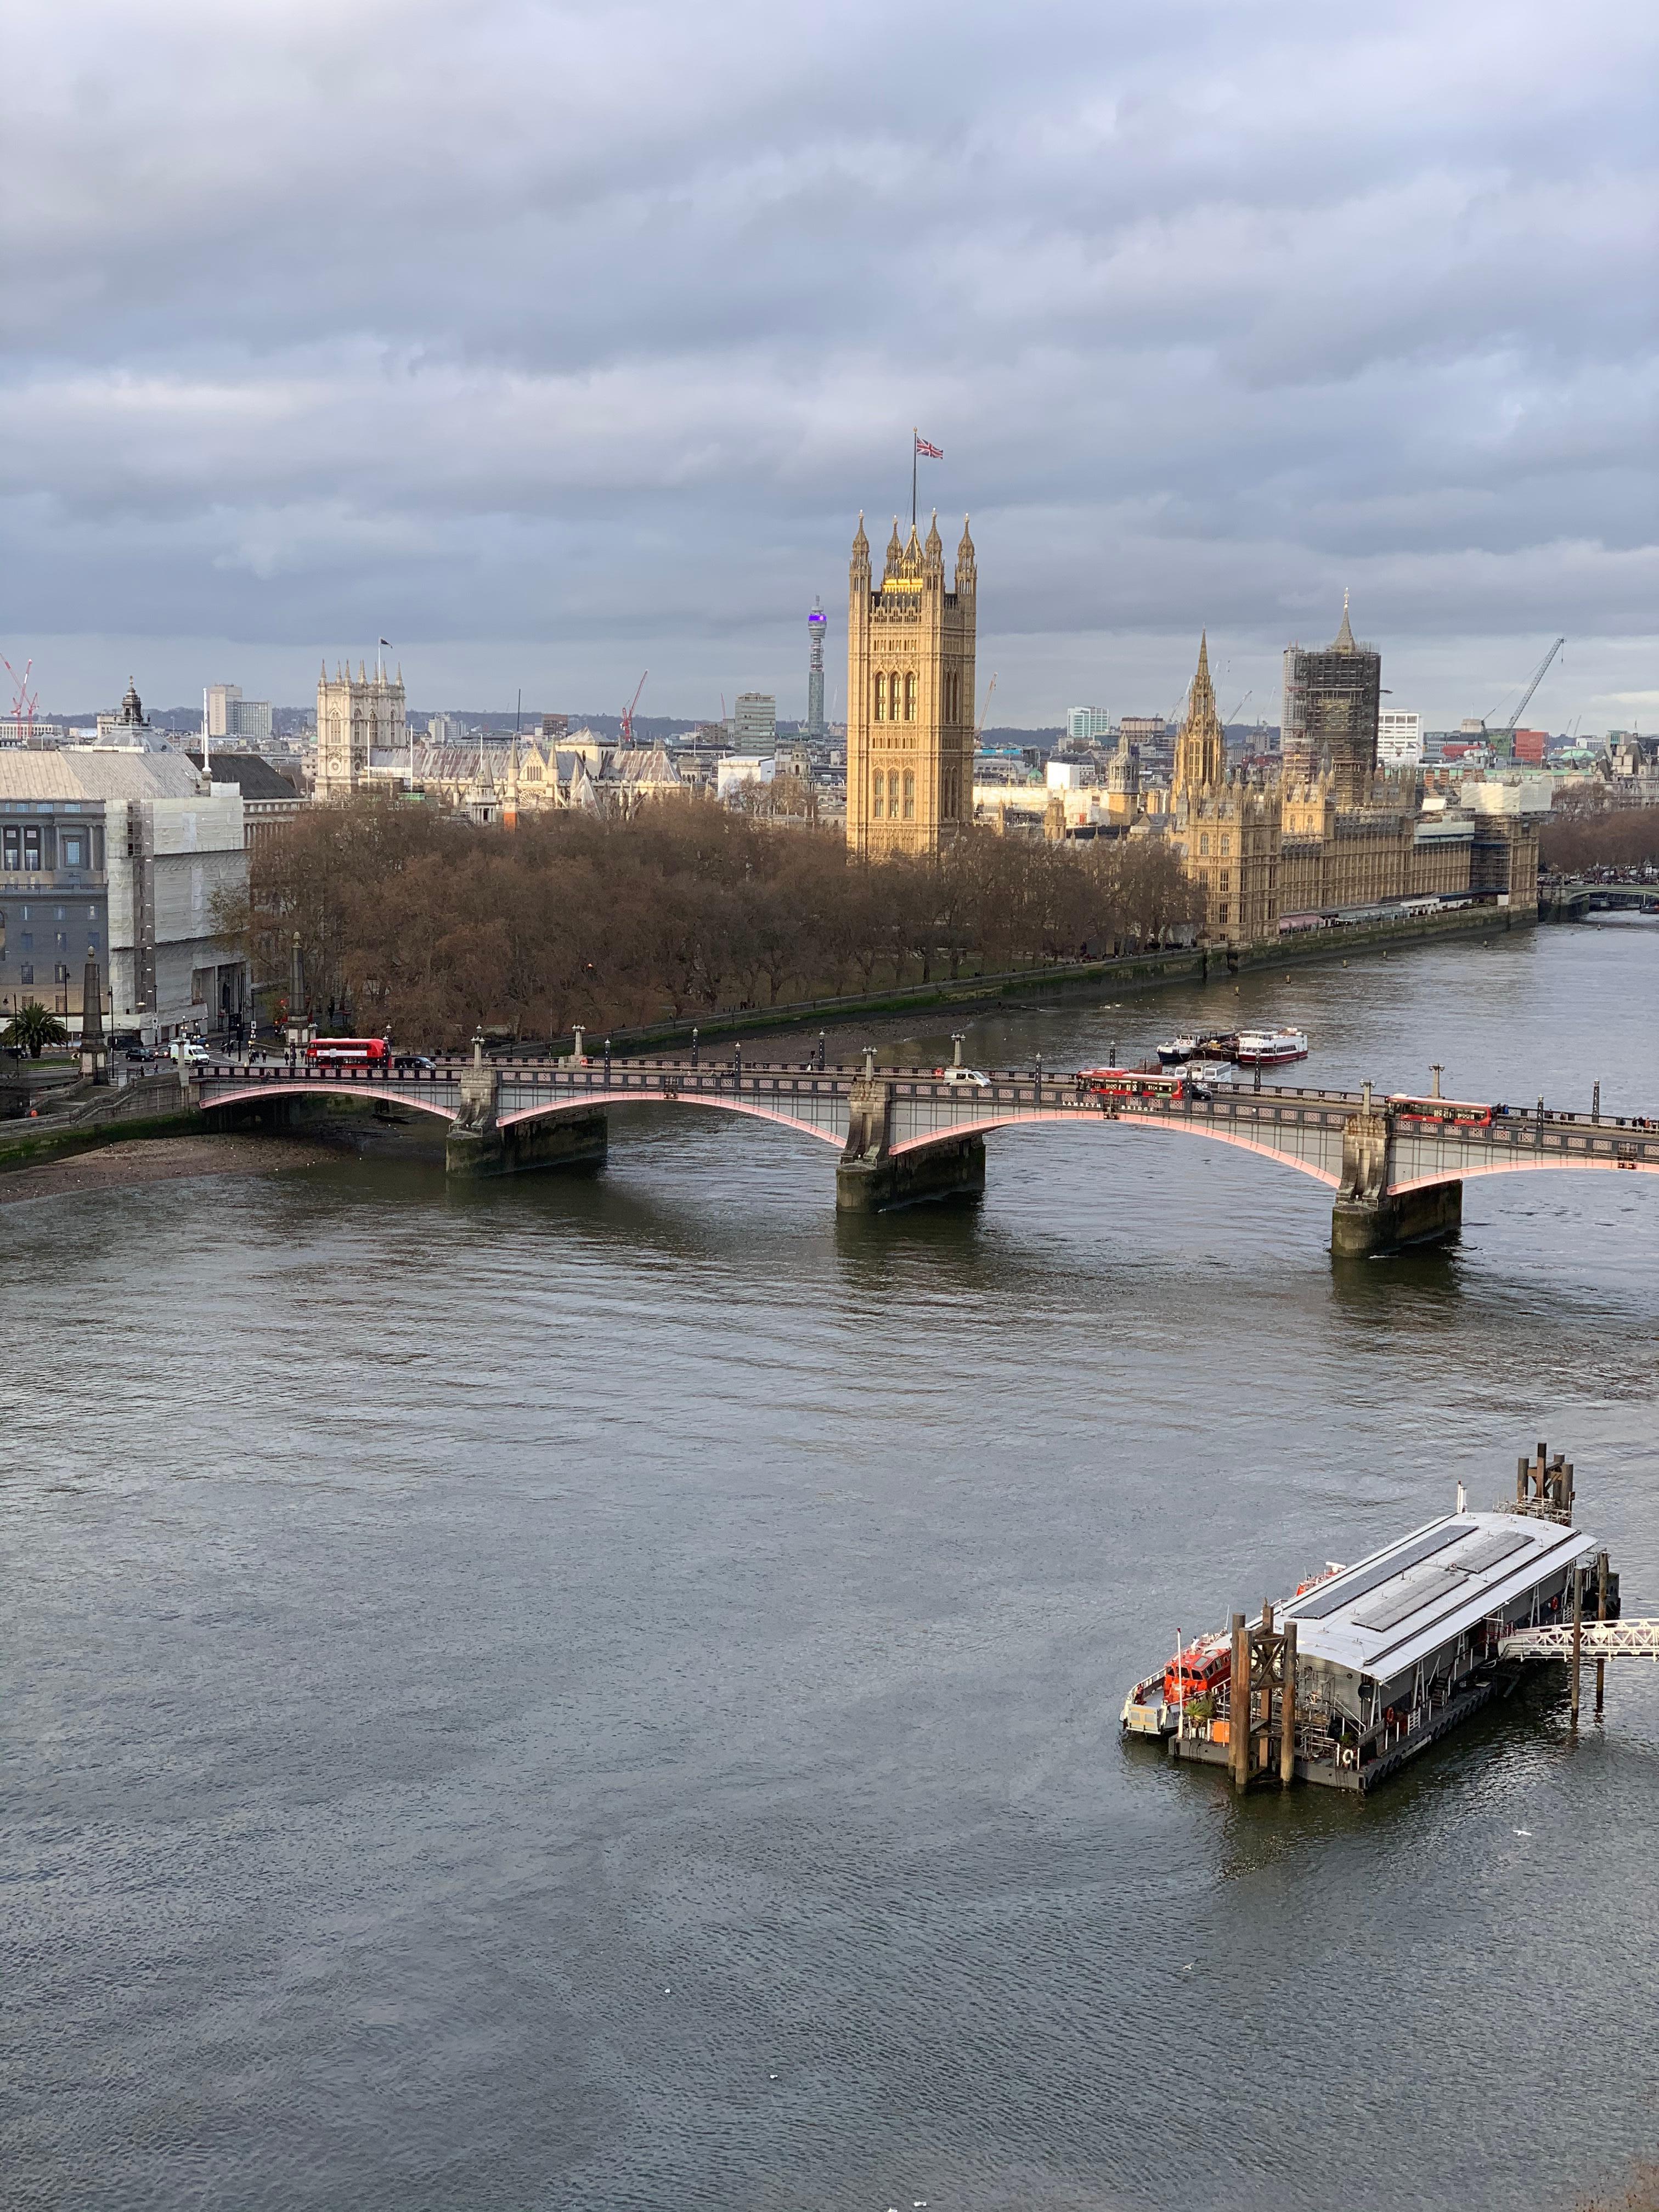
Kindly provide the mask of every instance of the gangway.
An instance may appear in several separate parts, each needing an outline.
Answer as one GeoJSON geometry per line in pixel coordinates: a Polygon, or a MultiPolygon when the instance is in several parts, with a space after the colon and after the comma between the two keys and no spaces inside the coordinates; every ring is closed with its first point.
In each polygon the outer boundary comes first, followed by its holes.
{"type": "MultiPolygon", "coordinates": [[[[1645,1658],[1659,1661],[1659,1619],[1631,1619],[1604,1622],[1585,1620],[1577,1632],[1580,1657],[1584,1659],[1645,1658]]],[[[1515,1630],[1499,1639],[1498,1655],[1501,1659],[1547,1658],[1571,1660],[1576,1631],[1570,1621],[1545,1626],[1515,1630]]]]}

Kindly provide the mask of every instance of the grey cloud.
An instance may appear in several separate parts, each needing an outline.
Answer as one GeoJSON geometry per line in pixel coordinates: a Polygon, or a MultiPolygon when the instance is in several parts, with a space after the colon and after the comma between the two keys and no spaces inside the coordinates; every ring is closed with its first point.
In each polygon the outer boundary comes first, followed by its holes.
{"type": "MultiPolygon", "coordinates": [[[[1635,0],[1593,0],[1566,20],[1539,4],[1383,5],[1353,21],[1318,4],[978,7],[555,7],[525,0],[26,0],[13,47],[15,191],[0,199],[9,314],[0,330],[0,521],[30,555],[9,580],[13,635],[152,635],[161,665],[205,634],[292,656],[297,679],[323,641],[393,627],[459,670],[489,650],[651,662],[691,692],[722,656],[737,686],[781,652],[793,666],[800,606],[836,589],[854,512],[888,513],[904,494],[911,421],[947,447],[923,495],[975,513],[985,622],[1008,641],[1010,711],[1052,720],[1050,685],[1098,653],[1134,667],[1209,619],[1263,659],[1353,584],[1385,648],[1457,684],[1456,641],[1567,630],[1633,640],[1653,629],[1653,149],[1646,94],[1659,34],[1635,0]]],[[[1607,690],[1642,684],[1612,646],[1607,690]]]]}

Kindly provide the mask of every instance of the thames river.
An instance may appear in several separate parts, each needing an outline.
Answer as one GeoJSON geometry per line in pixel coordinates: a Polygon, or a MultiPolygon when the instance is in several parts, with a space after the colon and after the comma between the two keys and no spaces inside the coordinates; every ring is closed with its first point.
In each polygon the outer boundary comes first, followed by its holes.
{"type": "MultiPolygon", "coordinates": [[[[830,1149],[750,1121],[644,1109],[613,1117],[608,1170],[451,1191],[433,1169],[344,1158],[297,1173],[175,1182],[8,1207],[3,1516],[0,2161],[8,2207],[360,2212],[1551,2212],[1658,2148],[1659,1669],[1610,1668],[1607,1720],[1568,1737],[1565,1686],[1543,1678],[1363,1803],[1307,1790],[1232,1801],[1220,1776],[1119,1741],[1125,1689],[1173,1644],[1451,1506],[1498,1502],[1540,1437],[1576,1460],[1582,1520],[1609,1542],[1631,1613],[1659,1613],[1659,1185],[1642,1176],[1543,1173],[1472,1182],[1455,1249],[1334,1268],[1328,1190],[1258,1158],[1184,1137],[1054,1126],[992,1138],[984,1206],[838,1221],[830,1149]]],[[[1424,1089],[1437,1060],[1450,1095],[1659,1111],[1659,927],[1638,923],[1523,933],[1105,1005],[1043,1000],[969,1028],[970,1061],[1062,1067],[1142,1052],[1184,1022],[1295,1021],[1314,1037],[1306,1079],[1424,1089]]]]}

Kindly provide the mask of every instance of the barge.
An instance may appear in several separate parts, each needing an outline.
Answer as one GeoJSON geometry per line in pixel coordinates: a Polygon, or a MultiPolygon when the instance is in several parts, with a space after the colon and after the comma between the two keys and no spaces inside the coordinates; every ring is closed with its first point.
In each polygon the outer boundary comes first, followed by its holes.
{"type": "Polygon", "coordinates": [[[1518,1462],[1516,1504],[1492,1511],[1468,1510],[1460,1485],[1456,1508],[1347,1565],[1333,1563],[1300,1583],[1294,1595],[1177,1650],[1165,1666],[1136,1683],[1121,1709],[1123,1734],[1164,1741],[1172,1758],[1225,1767],[1241,1790],[1257,1779],[1300,1780],[1365,1794],[1516,1681],[1520,1655],[1574,1656],[1573,1719],[1577,1711],[1577,1655],[1598,1656],[1598,1711],[1601,1643],[1592,1625],[1618,1620],[1619,1583],[1596,1540],[1573,1525],[1572,1465],[1540,1444],[1535,1461],[1518,1462]]]}

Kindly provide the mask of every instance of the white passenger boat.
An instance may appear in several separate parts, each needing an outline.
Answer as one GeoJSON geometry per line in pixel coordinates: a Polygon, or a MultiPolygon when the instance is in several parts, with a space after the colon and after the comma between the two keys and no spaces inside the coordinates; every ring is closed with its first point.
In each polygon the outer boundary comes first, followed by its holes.
{"type": "Polygon", "coordinates": [[[1239,1034],[1233,1057],[1243,1066],[1269,1066],[1304,1060],[1310,1052],[1307,1034],[1297,1029],[1280,1028],[1243,1031],[1239,1034]]]}

